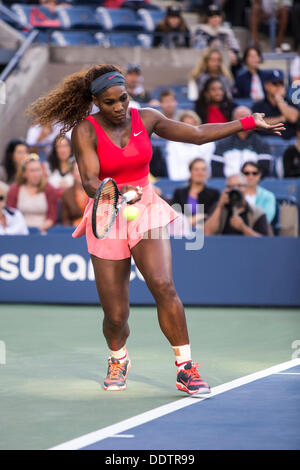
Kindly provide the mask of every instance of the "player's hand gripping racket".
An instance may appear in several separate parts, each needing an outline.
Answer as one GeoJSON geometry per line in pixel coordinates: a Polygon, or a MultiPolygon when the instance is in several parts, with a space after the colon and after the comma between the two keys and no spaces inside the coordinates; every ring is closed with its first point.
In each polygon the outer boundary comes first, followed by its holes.
{"type": "Polygon", "coordinates": [[[92,229],[95,237],[102,240],[109,232],[116,218],[121,207],[125,204],[130,202],[137,197],[137,191],[133,190],[130,190],[123,194],[119,192],[116,182],[111,178],[106,178],[101,183],[94,197],[92,217],[92,229]]]}

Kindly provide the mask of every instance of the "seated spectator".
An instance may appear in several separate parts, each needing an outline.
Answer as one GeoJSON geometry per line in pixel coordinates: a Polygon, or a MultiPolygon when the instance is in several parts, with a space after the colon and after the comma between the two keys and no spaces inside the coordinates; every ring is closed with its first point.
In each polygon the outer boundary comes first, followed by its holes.
{"type": "Polygon", "coordinates": [[[139,103],[149,103],[151,100],[151,93],[144,89],[144,79],[141,70],[140,66],[136,64],[128,64],[125,75],[126,81],[126,85],[127,91],[131,99],[139,103]]]}
{"type": "Polygon", "coordinates": [[[300,121],[298,121],[296,127],[296,131],[297,139],[295,143],[287,148],[283,156],[284,178],[300,178],[300,121]]]}
{"type": "Polygon", "coordinates": [[[259,28],[261,21],[268,19],[272,14],[273,5],[275,5],[275,13],[279,24],[278,29],[276,41],[276,52],[287,52],[287,44],[283,42],[288,23],[289,15],[289,11],[293,4],[293,0],[276,0],[274,3],[274,0],[251,0],[250,24],[251,36],[252,40],[255,45],[259,47],[259,28]]]}
{"type": "Polygon", "coordinates": [[[26,140],[28,147],[29,145],[30,152],[34,153],[38,153],[46,157],[51,153],[53,143],[59,132],[58,126],[46,126],[42,127],[39,125],[33,125],[27,130],[26,140]]]}
{"type": "Polygon", "coordinates": [[[22,165],[17,174],[16,183],[10,187],[7,198],[7,207],[16,208],[22,212],[25,218],[26,223],[28,227],[35,227],[39,228],[42,234],[46,234],[49,229],[56,223],[57,217],[57,192],[51,185],[46,183],[46,180],[42,165],[37,154],[31,154],[24,159],[22,165]]]}
{"type": "Polygon", "coordinates": [[[196,158],[189,164],[190,176],[187,187],[175,189],[172,200],[172,204],[179,204],[183,213],[189,217],[191,226],[195,227],[198,221],[197,212],[197,204],[204,204],[204,217],[206,218],[219,199],[219,191],[206,186],[208,175],[207,165],[205,160],[201,158],[196,158]],[[185,205],[189,205],[186,208],[185,205]]]}
{"type": "Polygon", "coordinates": [[[234,67],[239,63],[239,55],[240,47],[233,31],[230,27],[223,24],[223,12],[217,5],[213,4],[208,6],[207,15],[207,24],[200,24],[194,32],[193,41],[194,46],[201,49],[213,46],[219,47],[228,53],[230,65],[234,67]]]}
{"type": "Polygon", "coordinates": [[[72,163],[73,155],[72,146],[70,140],[66,137],[62,137],[58,136],[55,140],[53,146],[52,151],[48,159],[50,170],[50,174],[48,177],[48,181],[52,186],[58,190],[58,195],[61,196],[63,191],[64,190],[73,185],[74,181],[72,174],[72,163]]]}
{"type": "Polygon", "coordinates": [[[192,75],[188,85],[188,98],[193,101],[196,101],[202,91],[205,84],[209,78],[216,78],[220,79],[226,91],[228,96],[231,96],[231,92],[233,84],[233,78],[230,72],[226,66],[220,49],[216,48],[208,48],[202,55],[192,72],[192,75]]]}
{"type": "Polygon", "coordinates": [[[268,123],[273,124],[283,122],[285,125],[286,130],[282,132],[281,138],[285,139],[290,139],[296,136],[296,129],[295,125],[300,116],[299,109],[292,102],[289,98],[286,98],[286,90],[284,84],[284,78],[282,70],[271,70],[266,73],[264,86],[265,90],[265,99],[254,104],[252,108],[253,113],[264,113],[268,123]]]}
{"type": "Polygon", "coordinates": [[[35,27],[50,27],[48,28],[59,27],[61,26],[61,22],[58,17],[57,12],[57,8],[58,4],[57,0],[39,0],[40,8],[37,6],[32,6],[29,16],[30,16],[30,24],[35,27]]]}
{"type": "MultiPolygon", "coordinates": [[[[214,142],[198,145],[187,143],[171,141],[168,141],[166,145],[166,160],[169,180],[187,180],[190,175],[189,165],[196,157],[204,159],[208,167],[210,167],[210,160],[212,155],[214,154],[215,146],[214,142]]],[[[179,121],[183,122],[190,125],[196,126],[201,124],[201,121],[198,115],[192,111],[183,111],[180,116],[179,121]]]]}
{"type": "MultiPolygon", "coordinates": [[[[215,155],[222,158],[217,158],[218,164],[213,168],[212,177],[228,177],[239,172],[242,166],[246,162],[251,161],[259,164],[263,176],[271,176],[273,165],[273,159],[269,145],[258,133],[250,131],[241,131],[236,134],[217,142],[216,146],[215,155]]],[[[238,106],[233,113],[233,119],[238,120],[250,115],[252,110],[244,106],[238,106]]]]}
{"type": "Polygon", "coordinates": [[[220,79],[216,78],[209,78],[205,84],[203,89],[195,105],[195,109],[203,123],[224,123],[230,121],[232,118],[232,113],[235,105],[231,98],[228,96],[220,79]]]}
{"type": "Polygon", "coordinates": [[[17,171],[20,166],[22,161],[25,157],[29,155],[29,150],[25,140],[21,139],[12,139],[6,147],[3,162],[3,166],[0,167],[0,174],[1,180],[3,180],[10,184],[15,181],[17,171]]]}
{"type": "Polygon", "coordinates": [[[154,31],[153,47],[165,47],[169,48],[188,47],[190,46],[190,32],[188,27],[181,13],[181,9],[176,6],[169,6],[167,9],[165,18],[158,23],[154,31]]]}
{"type": "Polygon", "coordinates": [[[72,177],[73,175],[74,184],[63,192],[62,199],[62,225],[71,226],[77,226],[80,222],[82,218],[88,198],[82,186],[81,179],[77,164],[74,160],[73,164],[72,177]]]}
{"type": "Polygon", "coordinates": [[[175,92],[171,89],[166,88],[166,89],[161,90],[160,94],[159,95],[159,102],[160,110],[164,116],[170,119],[174,120],[178,120],[180,115],[180,111],[176,108],[178,104],[175,92]]]}
{"type": "Polygon", "coordinates": [[[220,198],[211,214],[205,222],[204,231],[205,235],[215,235],[219,234],[228,235],[241,235],[257,237],[263,235],[268,236],[269,228],[265,213],[259,208],[255,206],[250,206],[245,199],[245,195],[247,184],[246,177],[242,174],[233,175],[227,179],[227,185],[221,194],[220,198]]]}
{"type": "Polygon", "coordinates": [[[261,208],[265,213],[268,223],[271,224],[274,219],[276,212],[276,199],[274,194],[270,191],[260,186],[259,185],[262,175],[259,165],[254,162],[249,161],[245,163],[242,167],[241,171],[246,177],[247,182],[247,186],[245,194],[245,199],[251,206],[255,206],[261,208]]]}
{"type": "Polygon", "coordinates": [[[243,62],[246,68],[247,69],[242,70],[237,74],[236,79],[234,91],[234,95],[239,98],[248,98],[254,101],[258,101],[264,99],[265,95],[264,88],[264,84],[266,73],[264,70],[260,70],[259,67],[262,61],[262,54],[259,48],[255,46],[250,46],[244,51],[243,62]]]}
{"type": "Polygon", "coordinates": [[[0,181],[0,235],[28,235],[29,232],[22,214],[19,210],[10,208],[6,206],[6,199],[9,187],[9,186],[0,181]]]}

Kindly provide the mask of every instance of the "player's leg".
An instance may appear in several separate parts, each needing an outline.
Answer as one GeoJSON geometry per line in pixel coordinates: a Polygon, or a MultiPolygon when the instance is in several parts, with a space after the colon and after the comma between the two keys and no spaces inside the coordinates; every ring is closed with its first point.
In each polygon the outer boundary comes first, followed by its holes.
{"type": "Polygon", "coordinates": [[[129,335],[130,331],[128,323],[129,313],[129,286],[131,262],[130,258],[115,261],[102,259],[92,255],[91,257],[94,269],[97,289],[102,308],[104,312],[103,327],[103,332],[110,350],[110,354],[108,364],[108,373],[103,385],[106,390],[122,390],[126,388],[126,380],[127,374],[130,368],[130,362],[126,348],[126,341],[129,335]]]}
{"type": "Polygon", "coordinates": [[[172,258],[170,242],[166,234],[166,228],[160,228],[147,233],[146,237],[134,246],[131,251],[133,258],[156,302],[159,322],[162,331],[170,343],[176,356],[177,374],[177,388],[191,394],[196,393],[210,393],[209,385],[202,379],[197,370],[197,365],[191,361],[191,352],[185,313],[182,303],[177,294],[172,277],[172,258]]]}

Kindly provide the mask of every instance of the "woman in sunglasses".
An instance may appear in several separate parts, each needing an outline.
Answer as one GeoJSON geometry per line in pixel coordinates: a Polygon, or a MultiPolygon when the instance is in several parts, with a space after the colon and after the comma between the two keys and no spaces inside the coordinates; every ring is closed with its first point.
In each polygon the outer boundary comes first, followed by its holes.
{"type": "Polygon", "coordinates": [[[25,220],[22,214],[19,210],[10,208],[6,206],[6,199],[9,186],[2,182],[0,182],[0,235],[28,235],[28,229],[25,220]]]}
{"type": "Polygon", "coordinates": [[[274,194],[263,187],[259,186],[261,180],[262,174],[261,170],[258,164],[254,162],[246,162],[242,167],[241,172],[246,176],[247,182],[247,187],[245,197],[248,203],[253,206],[259,207],[264,210],[267,218],[268,223],[271,224],[275,216],[276,210],[276,199],[274,194]]]}
{"type": "Polygon", "coordinates": [[[22,164],[17,174],[16,183],[12,185],[8,193],[7,202],[9,207],[19,209],[23,214],[28,227],[37,227],[44,235],[56,223],[57,215],[57,192],[51,185],[46,183],[45,173],[39,158],[38,154],[30,154],[22,160],[22,164]]]}

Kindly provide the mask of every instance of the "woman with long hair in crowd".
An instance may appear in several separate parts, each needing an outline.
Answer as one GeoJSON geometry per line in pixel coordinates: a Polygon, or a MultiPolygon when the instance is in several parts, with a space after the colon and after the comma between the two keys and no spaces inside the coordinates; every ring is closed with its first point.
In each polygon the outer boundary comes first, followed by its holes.
{"type": "Polygon", "coordinates": [[[72,146],[70,140],[66,137],[62,137],[58,135],[53,143],[52,150],[48,158],[50,173],[48,178],[48,182],[59,191],[60,196],[63,191],[73,185],[74,179],[72,173],[72,161],[73,155],[72,146]]]}
{"type": "Polygon", "coordinates": [[[9,184],[14,183],[18,169],[20,167],[21,163],[25,156],[29,155],[29,149],[24,139],[17,138],[12,140],[7,144],[4,155],[3,165],[0,169],[0,179],[5,181],[9,184]]]}
{"type": "Polygon", "coordinates": [[[93,66],[89,69],[69,76],[47,95],[36,100],[31,106],[29,111],[34,120],[42,125],[57,122],[62,124],[62,133],[72,129],[72,143],[84,188],[89,198],[83,219],[74,232],[74,238],[85,234],[94,269],[96,284],[104,313],[103,332],[110,351],[107,374],[104,383],[105,390],[125,390],[127,375],[131,365],[126,345],[130,331],[128,321],[130,308],[129,299],[129,287],[132,256],[156,302],[160,327],[170,344],[176,357],[177,375],[176,388],[191,394],[208,394],[210,389],[197,370],[198,364],[192,361],[190,344],[184,308],[176,292],[172,277],[172,262],[170,241],[166,235],[166,226],[179,215],[155,193],[148,179],[152,150],[150,136],[154,133],[162,138],[198,144],[221,139],[247,128],[266,129],[278,134],[283,128],[283,124],[269,126],[260,114],[249,116],[246,120],[200,126],[194,126],[169,119],[153,108],[129,108],[129,96],[127,92],[125,78],[120,68],[106,64],[93,66]],[[140,216],[135,220],[128,222],[125,239],[116,224],[113,237],[98,239],[92,233],[92,218],[93,199],[101,181],[107,177],[113,177],[122,193],[133,187],[137,196],[130,202],[139,208],[140,216]],[[90,115],[93,103],[100,109],[97,113],[90,115]]]}
{"type": "Polygon", "coordinates": [[[18,171],[15,183],[10,187],[7,198],[7,203],[8,207],[15,208],[21,211],[25,218],[26,223],[28,227],[36,227],[44,234],[56,223],[57,217],[57,195],[56,191],[51,185],[47,183],[44,169],[37,154],[30,154],[24,158],[18,171]]]}
{"type": "Polygon", "coordinates": [[[228,95],[230,97],[233,84],[233,78],[231,73],[225,63],[222,53],[219,48],[213,47],[214,48],[209,48],[204,51],[199,60],[192,71],[190,80],[188,86],[189,99],[193,100],[193,101],[197,99],[202,91],[206,81],[210,78],[218,78],[222,83],[228,95]]]}
{"type": "Polygon", "coordinates": [[[224,123],[230,121],[232,117],[232,112],[235,106],[235,105],[231,98],[228,96],[220,79],[216,78],[209,78],[206,83],[195,105],[195,110],[200,117],[203,123],[224,123]]]}

